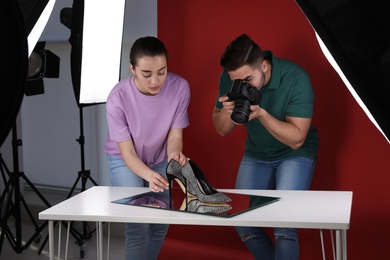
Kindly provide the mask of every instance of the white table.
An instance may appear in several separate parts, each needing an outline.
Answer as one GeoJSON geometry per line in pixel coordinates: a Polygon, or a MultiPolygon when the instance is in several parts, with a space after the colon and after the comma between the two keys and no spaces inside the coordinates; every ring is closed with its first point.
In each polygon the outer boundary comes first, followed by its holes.
{"type": "MultiPolygon", "coordinates": [[[[241,214],[230,218],[219,217],[143,207],[130,206],[113,203],[111,201],[135,195],[149,191],[149,188],[138,188],[95,186],[56,205],[39,213],[39,220],[48,220],[50,260],[54,260],[54,221],[88,221],[97,223],[100,231],[103,222],[119,222],[152,223],[198,225],[227,226],[249,226],[321,229],[336,230],[337,260],[347,260],[346,232],[349,228],[352,202],[352,191],[287,191],[265,190],[250,190],[218,189],[222,192],[247,194],[263,196],[280,197],[279,201],[241,214]]],[[[102,257],[102,230],[97,234],[100,245],[100,257],[102,257]]]]}

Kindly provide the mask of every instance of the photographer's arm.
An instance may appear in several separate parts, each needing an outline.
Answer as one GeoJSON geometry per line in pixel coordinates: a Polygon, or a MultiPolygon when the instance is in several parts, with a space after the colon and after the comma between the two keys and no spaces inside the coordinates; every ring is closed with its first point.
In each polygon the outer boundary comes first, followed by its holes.
{"type": "Polygon", "coordinates": [[[135,173],[142,178],[149,182],[149,186],[152,191],[157,192],[162,192],[163,190],[168,188],[168,181],[159,173],[154,171],[145,164],[138,156],[136,152],[132,140],[126,140],[128,141],[119,142],[117,143],[124,161],[126,165],[131,171],[135,173]]]}
{"type": "Polygon", "coordinates": [[[277,119],[270,114],[262,108],[256,105],[251,105],[251,114],[249,120],[251,120],[255,118],[259,120],[270,133],[277,139],[281,142],[287,145],[295,150],[301,147],[305,140],[309,129],[311,124],[311,118],[286,117],[286,121],[281,121],[277,119]]]}
{"type": "Polygon", "coordinates": [[[215,107],[214,108],[212,115],[212,120],[217,132],[218,133],[222,136],[223,136],[229,133],[234,129],[235,125],[232,121],[230,117],[232,113],[234,106],[234,102],[227,102],[228,98],[227,96],[223,96],[219,98],[219,101],[223,103],[223,107],[222,109],[215,107]]]}

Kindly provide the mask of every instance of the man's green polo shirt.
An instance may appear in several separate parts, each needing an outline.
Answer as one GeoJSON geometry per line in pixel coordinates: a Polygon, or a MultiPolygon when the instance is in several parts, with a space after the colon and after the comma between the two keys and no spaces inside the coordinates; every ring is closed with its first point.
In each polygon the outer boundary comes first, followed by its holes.
{"type": "MultiPolygon", "coordinates": [[[[313,115],[313,109],[314,95],[309,76],[303,68],[290,61],[273,56],[271,51],[264,51],[265,58],[272,60],[272,69],[270,82],[261,89],[262,99],[259,105],[278,120],[285,121],[286,116],[306,118],[311,118],[313,115]]],[[[308,134],[304,143],[299,149],[295,150],[277,140],[268,131],[257,119],[253,119],[245,124],[248,134],[246,142],[244,154],[257,159],[269,161],[274,160],[297,156],[316,159],[319,141],[315,127],[312,125],[309,130],[308,134]]],[[[223,104],[217,101],[219,97],[227,94],[230,88],[232,83],[227,72],[223,71],[220,78],[219,85],[219,94],[216,103],[216,108],[222,108],[223,104]]]]}

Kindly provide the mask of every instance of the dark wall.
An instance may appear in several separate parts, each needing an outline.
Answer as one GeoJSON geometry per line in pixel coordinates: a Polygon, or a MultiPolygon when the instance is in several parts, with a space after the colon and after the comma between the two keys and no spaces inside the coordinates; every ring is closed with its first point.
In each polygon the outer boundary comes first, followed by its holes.
{"type": "MultiPolygon", "coordinates": [[[[390,168],[389,163],[390,147],[386,140],[367,117],[322,53],[317,42],[314,30],[294,0],[264,1],[253,0],[237,1],[230,0],[213,1],[201,0],[195,1],[165,0],[158,2],[158,35],[166,44],[170,55],[169,66],[170,70],[183,76],[189,81],[192,94],[189,111],[190,125],[185,131],[185,154],[199,164],[204,171],[212,185],[218,188],[233,188],[246,134],[243,128],[237,128],[229,136],[221,137],[216,133],[211,120],[211,116],[217,93],[219,75],[221,71],[218,60],[224,48],[229,42],[240,34],[247,33],[264,49],[271,49],[275,55],[290,59],[304,67],[310,74],[316,97],[313,123],[317,126],[320,138],[320,148],[316,170],[312,186],[312,190],[349,190],[354,192],[350,229],[347,234],[349,259],[383,259],[390,254],[386,248],[388,244],[386,236],[390,231],[390,203],[388,191],[390,176],[390,168]]],[[[301,250],[302,259],[321,259],[319,233],[313,230],[300,230],[301,250]]],[[[234,232],[224,236],[225,241],[236,240],[234,232]]],[[[174,236],[173,230],[169,235],[174,236]]]]}

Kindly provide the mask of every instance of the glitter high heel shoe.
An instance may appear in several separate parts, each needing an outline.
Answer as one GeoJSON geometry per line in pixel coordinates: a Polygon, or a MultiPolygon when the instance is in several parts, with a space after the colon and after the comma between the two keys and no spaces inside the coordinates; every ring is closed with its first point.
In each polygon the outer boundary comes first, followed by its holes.
{"type": "Polygon", "coordinates": [[[192,187],[193,186],[187,186],[187,181],[185,177],[183,176],[182,172],[182,168],[181,164],[177,162],[178,161],[172,159],[168,164],[166,169],[166,173],[169,184],[169,188],[170,194],[171,196],[171,192],[172,182],[174,179],[178,183],[182,190],[186,195],[187,196],[196,196],[196,193],[192,187]]]}
{"type": "Polygon", "coordinates": [[[169,190],[171,195],[171,190],[172,182],[175,178],[176,181],[180,186],[184,193],[187,193],[186,188],[186,181],[183,175],[182,174],[182,168],[181,164],[177,162],[178,161],[172,159],[168,164],[166,169],[166,173],[169,184],[169,190]]]}
{"type": "Polygon", "coordinates": [[[216,213],[214,214],[223,213],[228,211],[233,208],[229,205],[224,203],[206,203],[202,202],[197,199],[192,199],[187,205],[187,206],[186,210],[190,212],[205,213],[216,213]]]}
{"type": "Polygon", "coordinates": [[[176,181],[179,185],[183,191],[185,195],[185,203],[189,202],[188,201],[188,196],[186,184],[186,180],[182,174],[182,165],[175,160],[172,159],[168,164],[166,170],[166,174],[169,185],[170,208],[173,208],[172,199],[172,192],[173,180],[177,180],[176,181]]]}
{"type": "Polygon", "coordinates": [[[201,202],[211,203],[215,203],[230,202],[231,200],[229,197],[219,192],[213,188],[211,186],[208,182],[202,170],[190,159],[182,168],[182,175],[186,179],[185,184],[186,191],[192,195],[197,197],[197,199],[201,202]]]}

